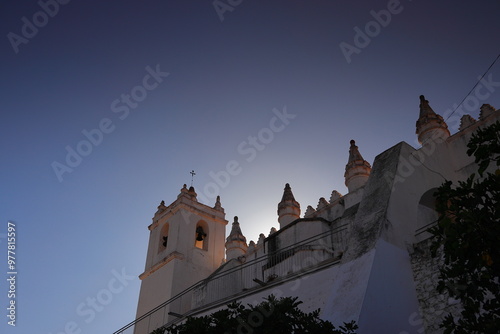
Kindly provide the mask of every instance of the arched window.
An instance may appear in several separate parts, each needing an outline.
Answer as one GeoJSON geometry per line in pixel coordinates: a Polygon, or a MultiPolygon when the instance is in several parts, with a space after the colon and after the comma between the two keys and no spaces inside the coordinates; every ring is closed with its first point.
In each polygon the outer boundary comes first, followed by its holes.
{"type": "Polygon", "coordinates": [[[208,250],[208,240],[209,236],[208,225],[205,221],[202,220],[197,223],[195,231],[195,247],[200,248],[198,249],[208,250]]]}
{"type": "Polygon", "coordinates": [[[418,205],[417,212],[417,217],[416,236],[421,239],[425,239],[431,235],[427,232],[426,232],[428,228],[432,227],[438,220],[438,214],[436,210],[436,199],[434,194],[438,188],[432,188],[424,193],[421,197],[418,205]]]}
{"type": "Polygon", "coordinates": [[[158,252],[159,253],[163,251],[167,248],[168,242],[169,223],[165,223],[162,228],[160,234],[158,252]]]}

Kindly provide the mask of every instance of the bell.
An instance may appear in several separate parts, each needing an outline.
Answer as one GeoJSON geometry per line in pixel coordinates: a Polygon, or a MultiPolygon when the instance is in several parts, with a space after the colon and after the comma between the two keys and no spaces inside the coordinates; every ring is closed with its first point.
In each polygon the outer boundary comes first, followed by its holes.
{"type": "Polygon", "coordinates": [[[203,241],[205,236],[206,236],[206,233],[204,232],[202,227],[200,226],[198,227],[197,227],[196,231],[197,235],[196,240],[199,241],[203,241]]]}

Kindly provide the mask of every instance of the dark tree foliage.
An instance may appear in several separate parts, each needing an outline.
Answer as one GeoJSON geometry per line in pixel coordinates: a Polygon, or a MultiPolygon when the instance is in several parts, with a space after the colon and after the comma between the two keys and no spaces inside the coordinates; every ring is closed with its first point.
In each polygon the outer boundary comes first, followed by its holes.
{"type": "Polygon", "coordinates": [[[500,333],[500,168],[500,121],[476,132],[469,141],[467,154],[475,157],[475,162],[479,165],[478,178],[474,173],[465,181],[459,182],[456,186],[447,180],[436,192],[436,208],[439,214],[438,224],[430,230],[434,237],[432,247],[433,256],[439,253],[444,254],[444,263],[441,268],[437,289],[441,293],[446,291],[452,297],[460,301],[463,307],[459,319],[454,319],[450,313],[446,316],[441,325],[445,333],[500,333]],[[496,165],[493,172],[486,172],[491,163],[496,165]]]}
{"type": "Polygon", "coordinates": [[[220,310],[207,316],[197,317],[188,317],[186,321],[180,325],[157,329],[151,334],[231,334],[242,333],[265,334],[285,333],[296,334],[308,333],[313,334],[355,334],[358,327],[354,321],[345,324],[336,329],[331,322],[319,319],[319,309],[310,313],[304,313],[298,307],[302,302],[297,300],[298,298],[287,297],[278,299],[275,296],[271,295],[261,303],[255,306],[249,305],[245,307],[238,302],[234,302],[228,305],[226,309],[220,310]]]}

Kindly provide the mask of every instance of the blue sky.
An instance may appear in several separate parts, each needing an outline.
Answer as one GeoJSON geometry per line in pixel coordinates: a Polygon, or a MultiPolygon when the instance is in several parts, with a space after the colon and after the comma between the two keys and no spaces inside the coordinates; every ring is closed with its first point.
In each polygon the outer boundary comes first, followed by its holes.
{"type": "MultiPolygon", "coordinates": [[[[7,325],[8,290],[5,279],[0,285],[1,333],[62,333],[77,329],[84,333],[110,333],[134,319],[148,238],[147,228],[159,202],[172,203],[184,183],[191,184],[190,170],[195,170],[194,186],[212,207],[215,193],[219,194],[229,222],[236,215],[249,242],[277,225],[276,211],[285,183],[289,182],[303,213],[308,205],[316,206],[320,197],[328,198],[334,189],[346,194],[343,176],[350,140],[354,138],[365,159],[372,163],[376,155],[403,140],[417,147],[415,130],[420,94],[424,94],[436,112],[446,116],[462,100],[499,53],[499,1],[318,1],[314,0],[234,1],[230,11],[216,10],[213,1],[77,1],[3,1],[0,26],[4,38],[0,44],[1,135],[0,196],[0,248],[5,255],[8,220],[17,224],[17,327],[7,325]],[[66,159],[72,149],[81,156],[66,159]],[[348,46],[347,58],[340,45],[348,46]],[[229,164],[233,175],[225,174],[229,164]]],[[[478,93],[474,92],[463,109],[477,119],[482,102],[500,108],[500,64],[494,65],[478,93]]],[[[7,277],[7,260],[2,256],[0,276],[7,277]]],[[[456,119],[450,118],[451,133],[458,131],[456,119]]]]}

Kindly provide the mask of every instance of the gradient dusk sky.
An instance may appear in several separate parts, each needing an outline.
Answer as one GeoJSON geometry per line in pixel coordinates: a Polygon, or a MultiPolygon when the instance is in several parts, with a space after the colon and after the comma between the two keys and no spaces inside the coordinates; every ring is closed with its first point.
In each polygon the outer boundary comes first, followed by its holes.
{"type": "MultiPolygon", "coordinates": [[[[276,210],[287,181],[304,213],[308,204],[316,207],[320,196],[329,199],[333,189],[345,195],[344,174],[350,139],[354,139],[365,159],[372,164],[375,156],[403,140],[416,147],[415,125],[419,111],[419,95],[423,94],[436,112],[447,118],[500,53],[500,2],[491,0],[438,1],[254,0],[188,1],[184,0],[114,1],[12,0],[1,3],[1,88],[0,245],[0,333],[111,333],[134,319],[140,284],[138,276],[144,268],[149,233],[147,228],[161,200],[174,201],[184,183],[191,185],[190,171],[195,169],[194,186],[201,202],[213,206],[218,193],[230,224],[236,214],[248,242],[278,226],[276,210]],[[16,223],[17,235],[16,327],[7,325],[7,222],[16,223]],[[104,303],[93,302],[98,295],[108,298],[104,303]]],[[[460,112],[478,117],[480,104],[488,103],[500,109],[500,61],[493,66],[478,87],[448,121],[451,134],[458,130],[460,112]]]]}

